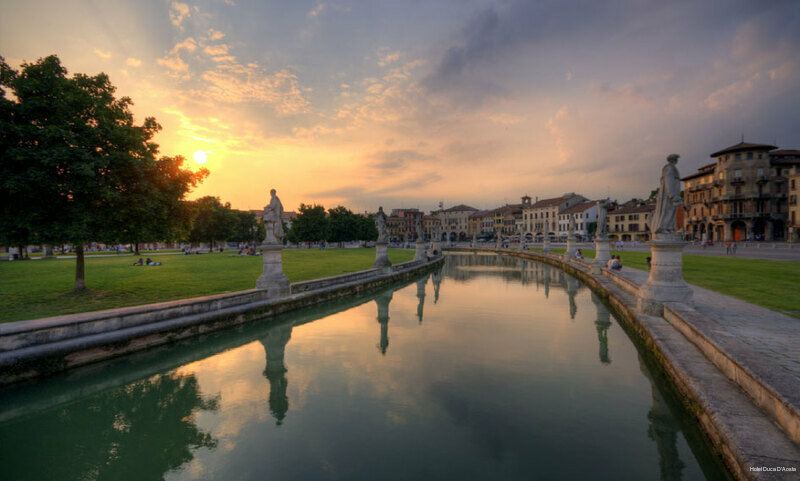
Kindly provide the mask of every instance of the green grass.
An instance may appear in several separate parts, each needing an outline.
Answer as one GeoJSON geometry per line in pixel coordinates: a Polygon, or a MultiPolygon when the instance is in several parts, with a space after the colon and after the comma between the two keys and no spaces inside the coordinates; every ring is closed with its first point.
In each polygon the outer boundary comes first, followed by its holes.
{"type": "MultiPolygon", "coordinates": [[[[684,254],[683,259],[683,271],[685,280],[689,283],[777,311],[800,317],[800,263],[787,261],[778,261],[717,256],[689,255],[684,254]]],[[[633,268],[648,271],[646,258],[650,256],[650,252],[611,251],[611,254],[620,255],[624,268],[633,268]]],[[[581,249],[586,258],[594,258],[595,250],[581,249]]],[[[553,249],[554,252],[564,252],[564,249],[553,249]]]]}
{"type": "MultiPolygon", "coordinates": [[[[236,291],[253,288],[262,268],[261,256],[233,256],[230,251],[216,254],[152,256],[156,262],[163,262],[162,266],[130,266],[137,258],[131,256],[86,258],[86,281],[89,291],[77,294],[73,292],[75,269],[75,259],[67,259],[0,262],[0,322],[28,319],[136,305],[236,291]]],[[[304,249],[285,249],[282,254],[284,271],[292,283],[371,268],[375,258],[375,249],[334,249],[330,250],[304,249]]],[[[413,259],[414,252],[409,250],[389,249],[389,258],[395,264],[413,259]]]]}

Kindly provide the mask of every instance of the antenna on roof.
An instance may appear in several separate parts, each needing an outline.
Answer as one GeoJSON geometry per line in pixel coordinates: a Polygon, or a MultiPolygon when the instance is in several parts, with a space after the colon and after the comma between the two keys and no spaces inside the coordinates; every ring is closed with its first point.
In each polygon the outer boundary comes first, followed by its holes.
{"type": "Polygon", "coordinates": [[[744,143],[744,136],[742,132],[741,137],[741,143],[744,143]]]}

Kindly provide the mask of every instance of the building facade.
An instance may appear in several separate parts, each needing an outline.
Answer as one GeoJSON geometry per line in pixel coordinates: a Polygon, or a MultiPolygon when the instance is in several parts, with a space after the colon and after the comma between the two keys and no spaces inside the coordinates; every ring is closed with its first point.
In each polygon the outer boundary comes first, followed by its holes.
{"type": "Polygon", "coordinates": [[[522,221],[525,231],[533,233],[537,236],[546,235],[553,237],[558,236],[558,216],[561,211],[580,203],[587,201],[583,196],[572,193],[568,193],[560,197],[539,200],[524,206],[522,210],[522,221]]]}
{"type": "Polygon", "coordinates": [[[655,201],[632,201],[616,206],[607,212],[607,223],[609,239],[613,241],[622,241],[626,242],[633,241],[642,242],[650,240],[649,220],[655,208],[655,201]]]}
{"type": "Polygon", "coordinates": [[[470,215],[478,211],[478,209],[462,204],[440,211],[439,216],[441,222],[443,237],[448,240],[452,241],[468,239],[469,223],[469,219],[470,215]]]}
{"type": "Polygon", "coordinates": [[[800,242],[800,207],[798,204],[798,199],[800,196],[800,166],[793,166],[789,171],[787,176],[788,192],[788,227],[789,235],[788,240],[792,242],[800,242]]]}
{"type": "Polygon", "coordinates": [[[565,240],[569,234],[569,230],[570,218],[574,218],[576,229],[575,234],[581,240],[585,240],[593,236],[596,226],[598,210],[598,205],[597,201],[586,201],[565,209],[559,213],[558,220],[558,237],[565,240]]]}
{"type": "Polygon", "coordinates": [[[787,238],[789,221],[788,200],[788,176],[793,166],[800,165],[800,152],[793,150],[778,150],[772,145],[740,142],[710,155],[716,161],[701,168],[695,173],[681,179],[684,183],[684,206],[686,217],[682,226],[690,239],[709,241],[782,240],[787,238]]]}

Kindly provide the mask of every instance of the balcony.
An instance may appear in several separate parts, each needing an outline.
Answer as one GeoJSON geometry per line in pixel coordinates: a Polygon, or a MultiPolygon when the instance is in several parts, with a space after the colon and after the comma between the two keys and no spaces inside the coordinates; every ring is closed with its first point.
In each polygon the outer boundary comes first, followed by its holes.
{"type": "Polygon", "coordinates": [[[759,183],[765,183],[769,181],[769,177],[767,175],[763,174],[762,175],[758,175],[756,181],[759,183]]]}
{"type": "Polygon", "coordinates": [[[745,183],[745,179],[742,177],[733,177],[730,181],[731,184],[736,185],[740,185],[745,183]]]}

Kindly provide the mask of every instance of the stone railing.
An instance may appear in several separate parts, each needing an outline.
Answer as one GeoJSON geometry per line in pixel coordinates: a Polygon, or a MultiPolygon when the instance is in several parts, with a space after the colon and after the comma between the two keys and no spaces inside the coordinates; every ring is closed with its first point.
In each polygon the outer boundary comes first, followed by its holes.
{"type": "Polygon", "coordinates": [[[0,385],[101,360],[214,330],[241,324],[248,321],[305,307],[407,279],[427,269],[441,265],[443,260],[441,256],[429,261],[412,261],[399,264],[387,270],[373,269],[292,284],[290,296],[271,298],[265,290],[256,289],[138,306],[0,324],[0,385]]]}

